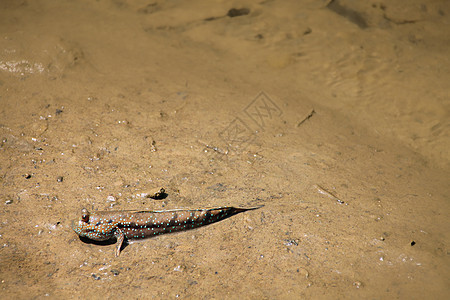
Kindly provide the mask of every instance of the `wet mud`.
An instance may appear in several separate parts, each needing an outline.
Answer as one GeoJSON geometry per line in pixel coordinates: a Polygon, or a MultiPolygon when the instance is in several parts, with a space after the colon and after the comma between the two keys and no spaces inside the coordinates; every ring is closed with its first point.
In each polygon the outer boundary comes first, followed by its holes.
{"type": "Polygon", "coordinates": [[[450,292],[449,227],[450,162],[449,55],[449,1],[410,1],[406,7],[402,1],[229,1],[0,1],[0,286],[3,299],[119,298],[206,299],[399,299],[445,299],[450,292]],[[80,239],[70,226],[83,207],[91,211],[195,209],[229,206],[250,207],[265,206],[207,226],[130,243],[116,258],[114,242],[94,243],[80,239]]]}

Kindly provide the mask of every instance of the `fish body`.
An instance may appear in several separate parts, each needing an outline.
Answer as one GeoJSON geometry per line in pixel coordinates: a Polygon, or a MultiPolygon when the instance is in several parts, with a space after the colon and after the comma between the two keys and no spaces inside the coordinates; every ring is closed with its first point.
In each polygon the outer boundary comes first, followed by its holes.
{"type": "Polygon", "coordinates": [[[249,210],[260,208],[261,207],[249,208],[219,207],[221,208],[185,210],[147,211],[102,211],[90,213],[84,207],[81,212],[81,216],[80,220],[72,222],[72,228],[80,237],[84,237],[96,241],[106,241],[117,238],[115,255],[119,256],[123,243],[125,239],[138,239],[147,238],[162,234],[192,229],[220,221],[239,213],[249,210]]]}

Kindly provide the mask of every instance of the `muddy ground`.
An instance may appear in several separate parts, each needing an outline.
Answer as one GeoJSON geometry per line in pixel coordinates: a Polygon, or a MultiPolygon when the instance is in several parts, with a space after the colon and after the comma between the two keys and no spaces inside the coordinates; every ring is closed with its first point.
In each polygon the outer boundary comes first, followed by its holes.
{"type": "Polygon", "coordinates": [[[397,299],[445,299],[450,291],[449,229],[450,159],[450,55],[450,1],[360,1],[344,0],[202,1],[60,0],[18,1],[0,1],[0,286],[3,299],[84,298],[310,299],[397,299]],[[146,210],[229,206],[250,207],[258,205],[265,206],[199,229],[162,236],[129,244],[118,258],[114,258],[114,244],[100,245],[82,242],[70,227],[71,220],[80,218],[80,210],[146,210]],[[161,186],[167,190],[167,198],[156,201],[141,194],[161,186]]]}

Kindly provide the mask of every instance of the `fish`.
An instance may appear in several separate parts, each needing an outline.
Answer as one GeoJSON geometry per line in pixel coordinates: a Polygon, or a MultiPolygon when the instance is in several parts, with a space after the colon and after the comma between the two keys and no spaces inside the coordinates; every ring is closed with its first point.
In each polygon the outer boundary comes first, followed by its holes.
{"type": "Polygon", "coordinates": [[[224,207],[205,209],[181,209],[157,211],[123,210],[125,211],[98,211],[91,213],[84,207],[81,211],[81,219],[72,221],[72,229],[77,233],[80,238],[86,238],[97,242],[113,240],[116,239],[115,257],[119,257],[125,240],[140,239],[144,239],[163,234],[194,229],[199,227],[208,225],[225,219],[242,212],[261,208],[262,206],[247,208],[224,207]]]}

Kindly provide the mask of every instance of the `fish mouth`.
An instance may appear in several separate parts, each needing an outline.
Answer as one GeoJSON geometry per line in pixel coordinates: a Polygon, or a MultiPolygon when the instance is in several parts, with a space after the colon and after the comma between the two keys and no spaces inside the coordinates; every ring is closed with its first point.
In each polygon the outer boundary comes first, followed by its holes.
{"type": "Polygon", "coordinates": [[[71,223],[71,227],[77,234],[81,236],[81,229],[76,220],[72,220],[71,223]]]}

